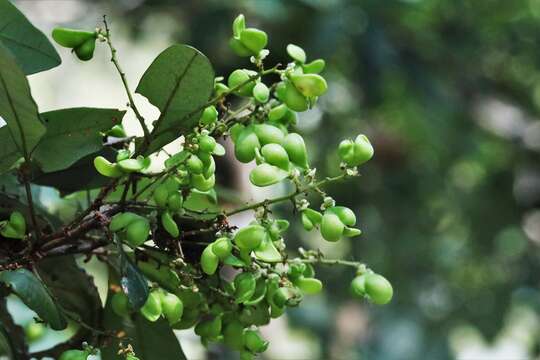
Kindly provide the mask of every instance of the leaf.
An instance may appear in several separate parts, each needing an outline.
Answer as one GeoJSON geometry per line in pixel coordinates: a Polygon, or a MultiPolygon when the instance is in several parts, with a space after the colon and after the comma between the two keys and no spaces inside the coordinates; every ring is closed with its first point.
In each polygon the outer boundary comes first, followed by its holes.
{"type": "Polygon", "coordinates": [[[22,155],[19,150],[12,138],[8,126],[0,127],[0,174],[2,174],[9,170],[11,167],[22,155]]]}
{"type": "Polygon", "coordinates": [[[124,292],[128,297],[131,306],[135,309],[141,308],[145,303],[149,294],[148,284],[147,280],[138,268],[131,261],[122,251],[119,261],[120,265],[119,268],[121,277],[120,284],[124,292]]]}
{"type": "Polygon", "coordinates": [[[61,60],[56,50],[43,33],[31,24],[25,16],[8,0],[0,0],[0,36],[0,40],[16,59],[18,64],[22,67],[24,73],[28,75],[53,68],[60,64],[61,60]]]}
{"type": "Polygon", "coordinates": [[[23,329],[19,326],[15,324],[7,309],[5,298],[0,298],[0,353],[5,352],[9,359],[13,359],[15,360],[28,358],[28,348],[25,342],[25,334],[23,329]]]}
{"type": "Polygon", "coordinates": [[[208,59],[200,52],[194,48],[186,45],[177,44],[166,49],[156,58],[144,74],[139,83],[136,92],[144,96],[162,112],[156,123],[153,132],[152,149],[157,149],[175,139],[184,131],[191,129],[197,123],[212,92],[214,83],[214,72],[208,59]]]}
{"type": "Polygon", "coordinates": [[[0,280],[10,287],[15,294],[31,309],[36,312],[39,317],[50,325],[53,330],[61,330],[67,328],[67,322],[60,310],[41,281],[37,279],[35,275],[26,269],[19,269],[12,271],[4,271],[0,273],[0,280]]]}
{"type": "Polygon", "coordinates": [[[41,117],[46,124],[47,132],[42,138],[34,152],[34,157],[38,162],[45,173],[66,169],[80,159],[101,149],[103,136],[99,133],[105,131],[121,121],[126,112],[115,109],[83,108],[71,108],[42,113],[41,117]]]}
{"type": "Polygon", "coordinates": [[[29,85],[25,76],[21,70],[16,64],[12,56],[5,47],[0,45],[0,116],[6,122],[11,134],[13,140],[22,154],[26,154],[29,158],[32,149],[36,146],[40,139],[45,134],[45,128],[39,119],[37,107],[31,96],[29,85]]]}

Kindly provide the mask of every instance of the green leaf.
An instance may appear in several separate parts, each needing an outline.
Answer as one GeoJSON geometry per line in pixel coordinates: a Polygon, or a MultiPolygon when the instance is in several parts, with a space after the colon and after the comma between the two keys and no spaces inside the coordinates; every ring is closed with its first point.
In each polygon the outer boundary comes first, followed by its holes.
{"type": "Polygon", "coordinates": [[[41,117],[46,124],[47,132],[42,138],[34,152],[34,157],[39,163],[44,173],[66,169],[80,159],[101,149],[103,137],[100,133],[109,129],[114,125],[120,123],[126,111],[114,109],[82,108],[71,108],[42,113],[41,117]]]}
{"type": "Polygon", "coordinates": [[[41,281],[37,279],[33,273],[25,269],[19,269],[12,271],[4,271],[0,273],[0,280],[10,287],[13,292],[31,309],[36,312],[39,317],[50,325],[53,330],[61,330],[66,328],[67,323],[61,311],[41,281]]]}
{"type": "Polygon", "coordinates": [[[201,52],[190,46],[177,44],[166,49],[156,58],[144,74],[139,83],[136,92],[144,96],[162,112],[156,123],[153,131],[152,148],[155,149],[167,144],[184,131],[191,129],[197,123],[212,92],[214,83],[214,71],[209,61],[201,52]],[[159,136],[166,133],[166,136],[159,136]]]}
{"type": "Polygon", "coordinates": [[[17,146],[13,140],[9,128],[6,126],[0,128],[0,174],[2,174],[9,170],[14,163],[22,156],[17,146]]]}
{"type": "Polygon", "coordinates": [[[6,122],[11,134],[13,140],[22,154],[26,154],[29,158],[32,149],[36,146],[40,139],[45,134],[45,128],[39,119],[37,107],[31,96],[29,85],[25,76],[14,60],[12,56],[5,47],[0,45],[0,116],[6,122]]]}
{"type": "Polygon", "coordinates": [[[128,297],[131,306],[135,309],[141,308],[145,303],[149,294],[148,284],[147,280],[141,272],[123,252],[120,256],[120,273],[121,275],[120,284],[124,292],[128,297]]]}
{"type": "Polygon", "coordinates": [[[59,65],[61,60],[56,50],[43,33],[32,25],[24,15],[8,0],[0,0],[0,40],[16,59],[17,63],[21,66],[25,74],[31,74],[50,69],[59,65]]]}

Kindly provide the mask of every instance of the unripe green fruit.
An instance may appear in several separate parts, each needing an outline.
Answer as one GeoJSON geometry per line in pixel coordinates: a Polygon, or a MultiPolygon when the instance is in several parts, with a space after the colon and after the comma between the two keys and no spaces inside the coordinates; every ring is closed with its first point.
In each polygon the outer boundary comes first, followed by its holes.
{"type": "Polygon", "coordinates": [[[245,18],[243,14],[239,14],[234,20],[232,25],[233,35],[233,36],[238,38],[240,37],[240,33],[246,28],[245,23],[245,18]]]}
{"type": "Polygon", "coordinates": [[[109,136],[115,137],[118,138],[123,138],[127,136],[123,127],[121,124],[116,124],[118,125],[114,125],[106,134],[109,136]]]}
{"type": "Polygon", "coordinates": [[[362,164],[368,161],[373,157],[374,151],[372,146],[368,138],[364,135],[358,135],[354,142],[350,140],[344,140],[339,144],[338,153],[341,159],[349,166],[357,166],[362,164]]]}
{"type": "Polygon", "coordinates": [[[274,184],[286,178],[289,174],[288,172],[277,167],[269,164],[264,163],[259,165],[251,171],[249,176],[250,180],[255,186],[262,187],[269,186],[274,184]]]}
{"type": "Polygon", "coordinates": [[[204,165],[202,161],[197,155],[193,154],[188,159],[187,158],[186,165],[189,171],[193,174],[201,174],[203,171],[204,165]]]}
{"type": "Polygon", "coordinates": [[[238,123],[236,123],[229,129],[229,133],[234,144],[235,142],[235,145],[240,135],[246,127],[242,124],[238,123]]]}
{"type": "Polygon", "coordinates": [[[265,32],[255,28],[246,28],[240,32],[240,40],[243,45],[251,51],[254,56],[258,55],[261,50],[266,46],[268,41],[268,37],[265,32]]]}
{"type": "Polygon", "coordinates": [[[162,184],[166,187],[168,194],[170,194],[178,191],[180,187],[180,180],[175,176],[170,176],[172,177],[168,177],[167,180],[162,184]]]}
{"type": "MultiPolygon", "coordinates": [[[[255,291],[251,298],[249,300],[244,302],[244,305],[256,305],[260,303],[265,297],[267,289],[266,280],[262,277],[260,277],[257,281],[255,291]]],[[[252,315],[254,314],[254,311],[252,311],[248,312],[252,315]]],[[[253,320],[251,315],[249,320],[253,320]]]]}
{"type": "Polygon", "coordinates": [[[226,153],[225,147],[222,145],[218,143],[216,143],[216,145],[213,151],[212,152],[213,155],[220,156],[224,156],[226,153]]]}
{"type": "Polygon", "coordinates": [[[94,159],[94,165],[97,171],[102,175],[108,177],[115,178],[119,177],[123,175],[123,173],[117,166],[117,165],[110,162],[105,158],[103,156],[99,156],[94,159]]]}
{"type": "Polygon", "coordinates": [[[239,135],[236,142],[235,147],[235,156],[240,162],[247,163],[251,161],[255,158],[255,149],[261,146],[257,135],[253,132],[252,128],[245,128],[239,135]]]}
{"type": "Polygon", "coordinates": [[[250,352],[246,351],[241,351],[240,354],[240,360],[253,360],[255,357],[255,355],[250,352]]]}
{"type": "Polygon", "coordinates": [[[143,219],[142,217],[134,213],[128,212],[124,212],[126,213],[120,213],[113,216],[109,225],[109,230],[113,232],[116,232],[122,230],[128,226],[128,225],[137,220],[143,219]]]}
{"type": "Polygon", "coordinates": [[[154,191],[153,196],[154,201],[158,207],[166,207],[167,205],[169,195],[169,191],[168,187],[164,184],[160,184],[154,191]]]}
{"type": "Polygon", "coordinates": [[[127,354],[126,356],[126,360],[140,360],[139,358],[132,354],[127,354]]]}
{"type": "Polygon", "coordinates": [[[298,74],[296,75],[291,75],[291,80],[294,85],[303,96],[308,97],[314,97],[323,95],[327,90],[328,86],[325,79],[321,76],[317,74],[298,74]]]}
{"type": "Polygon", "coordinates": [[[289,287],[280,287],[275,293],[273,297],[273,301],[278,307],[289,306],[295,306],[300,303],[302,299],[302,295],[297,288],[289,287]]]}
{"type": "Polygon", "coordinates": [[[219,262],[219,257],[215,254],[214,253],[212,249],[212,244],[209,244],[203,251],[201,255],[201,267],[204,273],[209,274],[207,275],[212,275],[216,272],[219,262]]]}
{"type": "Polygon", "coordinates": [[[243,228],[242,228],[235,234],[234,241],[239,248],[246,250],[251,251],[259,247],[262,242],[267,235],[266,229],[260,225],[249,225],[243,228]]]}
{"type": "Polygon", "coordinates": [[[23,236],[26,232],[26,221],[24,217],[20,212],[16,211],[15,211],[11,213],[9,223],[13,228],[16,231],[23,236]]]}
{"type": "Polygon", "coordinates": [[[316,211],[312,209],[308,208],[303,211],[302,212],[302,224],[306,231],[310,231],[317,225],[321,223],[322,219],[322,214],[317,211],[316,211]]]}
{"type": "Polygon", "coordinates": [[[313,278],[311,278],[299,277],[298,279],[294,281],[294,284],[302,291],[306,294],[309,295],[313,295],[319,293],[322,289],[323,285],[321,281],[317,279],[313,278]]]}
{"type": "Polygon", "coordinates": [[[239,95],[248,97],[252,95],[252,91],[255,85],[255,81],[249,81],[251,77],[257,76],[257,73],[253,71],[244,69],[237,69],[230,74],[228,80],[228,85],[230,89],[235,88],[238,86],[241,86],[234,91],[239,95]],[[242,86],[239,85],[246,83],[242,86]]]}
{"type": "Polygon", "coordinates": [[[182,301],[175,295],[171,293],[161,294],[161,302],[162,312],[164,316],[168,321],[170,325],[172,325],[180,321],[182,317],[184,308],[182,301]]]}
{"type": "Polygon", "coordinates": [[[216,169],[215,164],[213,157],[210,157],[210,162],[206,167],[204,170],[203,174],[205,178],[209,178],[214,174],[216,169]]]}
{"type": "Polygon", "coordinates": [[[148,321],[154,322],[158,320],[162,314],[161,298],[158,291],[151,291],[145,303],[142,308],[141,306],[140,312],[148,321]]]}
{"type": "Polygon", "coordinates": [[[37,340],[38,340],[44,336],[47,330],[46,331],[46,326],[40,323],[32,322],[25,327],[25,334],[28,341],[29,342],[33,342],[37,340]]]}
{"type": "Polygon", "coordinates": [[[198,139],[199,149],[204,152],[208,153],[212,153],[216,146],[216,140],[212,137],[208,135],[200,135],[198,139]]]}
{"type": "Polygon", "coordinates": [[[256,258],[262,261],[269,263],[274,263],[282,261],[282,257],[271,240],[269,236],[268,236],[263,239],[261,244],[254,252],[256,258]]]}
{"type": "Polygon", "coordinates": [[[235,54],[241,57],[246,57],[251,56],[253,55],[252,51],[245,46],[238,38],[233,37],[229,39],[229,46],[233,51],[235,54]]]}
{"type": "Polygon", "coordinates": [[[96,38],[96,33],[92,32],[59,27],[52,30],[52,35],[53,39],[60,45],[64,47],[71,48],[75,48],[83,44],[85,41],[96,38]]]}
{"type": "Polygon", "coordinates": [[[222,321],[220,316],[213,317],[215,318],[201,321],[197,324],[194,329],[195,333],[201,337],[211,339],[215,338],[221,334],[222,321]]]}
{"type": "Polygon", "coordinates": [[[216,83],[214,86],[214,91],[216,96],[219,96],[228,93],[230,89],[225,84],[221,83],[216,83]]]}
{"type": "Polygon", "coordinates": [[[178,225],[177,225],[169,211],[166,211],[162,213],[161,218],[161,223],[163,227],[173,238],[177,238],[179,235],[179,230],[178,225]]]}
{"type": "Polygon", "coordinates": [[[122,292],[117,292],[112,296],[111,301],[111,305],[113,312],[117,315],[121,317],[126,317],[129,313],[129,301],[127,295],[122,292]]]}
{"type": "Polygon", "coordinates": [[[362,274],[355,277],[352,281],[350,286],[351,290],[352,293],[356,296],[360,297],[364,297],[366,294],[365,286],[366,274],[362,274]]]}
{"type": "Polygon", "coordinates": [[[224,260],[225,259],[231,254],[232,249],[232,245],[231,240],[225,237],[223,237],[218,239],[212,244],[212,250],[214,254],[218,256],[220,260],[224,260]]]}
{"type": "Polygon", "coordinates": [[[150,229],[150,225],[147,219],[140,219],[142,220],[137,220],[133,222],[127,226],[126,235],[126,239],[128,243],[135,247],[142,245],[148,238],[150,229]]]}
{"type": "Polygon", "coordinates": [[[215,183],[215,176],[213,175],[208,178],[209,179],[206,178],[202,175],[192,175],[191,179],[191,183],[193,187],[194,187],[198,190],[203,192],[208,191],[214,187],[215,183]]]}
{"type": "Polygon", "coordinates": [[[64,352],[63,352],[59,358],[59,360],[86,360],[90,354],[89,351],[77,350],[68,350],[64,352]]]}
{"type": "Polygon", "coordinates": [[[241,350],[244,346],[244,340],[243,335],[244,327],[242,323],[238,320],[234,320],[226,325],[223,332],[223,339],[225,344],[229,347],[235,350],[241,350]]]}
{"type": "Polygon", "coordinates": [[[392,286],[388,280],[382,276],[377,274],[367,274],[365,281],[365,291],[371,302],[379,305],[383,305],[388,303],[392,298],[393,294],[393,290],[392,286]]]}
{"type": "Polygon", "coordinates": [[[255,277],[252,273],[248,272],[242,272],[236,276],[234,280],[235,292],[234,296],[236,303],[243,303],[247,301],[252,297],[255,292],[256,288],[256,281],[255,277]]]}
{"type": "Polygon", "coordinates": [[[358,236],[362,234],[362,232],[360,229],[349,227],[345,227],[343,234],[343,236],[349,237],[353,237],[358,236]]]}
{"type": "Polygon", "coordinates": [[[307,64],[303,64],[302,66],[304,73],[309,74],[317,74],[323,71],[325,67],[325,61],[322,59],[317,59],[307,64]]]}
{"type": "Polygon", "coordinates": [[[294,281],[299,278],[302,277],[306,268],[306,264],[304,263],[290,263],[289,266],[288,275],[290,279],[294,281]]]}
{"type": "Polygon", "coordinates": [[[260,82],[254,86],[252,93],[254,98],[260,103],[265,103],[268,101],[270,94],[270,90],[264,83],[260,82]]]}
{"type": "Polygon", "coordinates": [[[323,216],[320,229],[321,229],[321,233],[324,239],[328,241],[335,242],[341,239],[344,229],[344,225],[341,221],[337,215],[331,212],[326,212],[323,216]]]}
{"type": "Polygon", "coordinates": [[[258,331],[250,330],[245,330],[244,335],[244,342],[247,349],[255,353],[259,353],[264,352],[267,348],[269,343],[263,339],[258,331]]]}
{"type": "Polygon", "coordinates": [[[97,39],[93,38],[87,40],[79,46],[75,48],[75,53],[78,58],[83,61],[87,61],[91,59],[93,55],[95,48],[96,40],[97,39]]]}
{"type": "Polygon", "coordinates": [[[13,228],[9,222],[4,222],[4,225],[0,227],[0,235],[1,235],[6,238],[19,239],[20,239],[24,238],[24,234],[22,234],[13,228]]]}
{"type": "Polygon", "coordinates": [[[303,168],[307,168],[308,166],[307,152],[303,137],[296,133],[291,133],[286,136],[281,144],[287,152],[290,160],[296,165],[303,168]]]}
{"type": "Polygon", "coordinates": [[[327,210],[337,215],[342,223],[347,226],[354,226],[356,223],[356,217],[353,211],[350,209],[346,207],[342,206],[337,206],[330,208],[327,210]]]}
{"type": "Polygon", "coordinates": [[[128,159],[122,160],[117,162],[117,164],[121,170],[127,173],[137,172],[142,170],[148,167],[149,163],[149,161],[148,161],[141,156],[138,157],[134,159],[128,159]]]}
{"type": "Polygon", "coordinates": [[[261,145],[264,145],[272,143],[279,144],[283,141],[285,136],[283,132],[277,127],[272,125],[266,124],[257,124],[253,126],[253,130],[257,136],[261,145]]]}
{"type": "Polygon", "coordinates": [[[125,149],[120,149],[122,150],[119,150],[116,156],[116,162],[117,162],[128,159],[131,157],[131,153],[129,150],[125,149]]]}
{"type": "Polygon", "coordinates": [[[167,205],[168,209],[173,212],[177,212],[181,210],[182,209],[183,201],[182,195],[178,192],[175,192],[168,196],[167,205]]]}
{"type": "Polygon", "coordinates": [[[281,145],[277,144],[265,144],[261,149],[261,154],[269,164],[276,166],[284,170],[289,170],[289,158],[287,153],[285,149],[281,145]]]}
{"type": "Polygon", "coordinates": [[[286,93],[287,83],[284,81],[280,81],[276,86],[275,91],[275,95],[280,101],[284,102],[285,97],[286,93]]]}
{"type": "Polygon", "coordinates": [[[284,90],[282,95],[280,95],[280,99],[286,104],[288,108],[295,111],[300,112],[306,111],[309,107],[309,103],[305,96],[289,81],[286,81],[284,90]]]}
{"type": "Polygon", "coordinates": [[[279,105],[274,107],[269,111],[268,116],[269,121],[274,122],[278,121],[284,117],[285,115],[289,110],[285,104],[281,104],[279,105]]]}
{"type": "Polygon", "coordinates": [[[306,54],[304,50],[300,47],[296,45],[292,44],[288,44],[286,50],[287,52],[290,57],[294,60],[300,63],[305,63],[306,59],[306,54]]]}
{"type": "Polygon", "coordinates": [[[217,121],[218,116],[218,112],[215,106],[211,105],[211,106],[206,107],[203,112],[201,117],[200,122],[203,125],[209,125],[217,121]]]}

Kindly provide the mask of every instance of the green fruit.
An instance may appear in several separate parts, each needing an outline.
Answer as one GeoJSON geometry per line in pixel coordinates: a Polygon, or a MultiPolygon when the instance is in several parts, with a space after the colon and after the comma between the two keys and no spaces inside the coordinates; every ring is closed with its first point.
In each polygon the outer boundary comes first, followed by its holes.
{"type": "Polygon", "coordinates": [[[132,354],[127,354],[126,356],[126,360],[140,360],[139,358],[132,354]]]}
{"type": "Polygon", "coordinates": [[[6,238],[19,239],[20,239],[24,238],[24,234],[22,234],[12,227],[8,222],[4,222],[3,226],[1,227],[0,234],[1,235],[6,238]]]}
{"type": "Polygon", "coordinates": [[[374,153],[373,147],[370,143],[368,138],[364,135],[359,135],[354,142],[350,140],[344,140],[339,144],[338,153],[341,159],[349,166],[357,166],[362,164],[366,162],[372,158],[374,153]]]}
{"type": "Polygon", "coordinates": [[[103,156],[99,156],[94,159],[94,165],[97,171],[102,175],[108,177],[115,178],[119,177],[123,175],[123,172],[119,169],[117,165],[110,162],[105,158],[103,156]]]}
{"type": "Polygon", "coordinates": [[[26,232],[26,222],[24,217],[20,212],[16,211],[15,211],[11,213],[9,223],[13,229],[23,236],[26,232]]]}
{"type": "Polygon", "coordinates": [[[252,128],[245,128],[239,135],[236,142],[235,147],[235,156],[240,162],[247,163],[251,161],[255,158],[255,149],[261,146],[258,138],[256,134],[254,133],[252,128]]]}
{"type": "Polygon", "coordinates": [[[169,191],[168,187],[164,184],[160,184],[154,191],[153,196],[154,201],[156,205],[163,208],[167,206],[169,195],[169,191]]]}
{"type": "Polygon", "coordinates": [[[148,321],[154,322],[158,320],[162,314],[161,296],[158,291],[151,291],[145,303],[142,308],[141,306],[140,312],[148,321]]]}
{"type": "Polygon", "coordinates": [[[97,39],[93,38],[87,40],[79,46],[75,48],[75,53],[78,58],[83,61],[87,61],[91,59],[92,59],[95,48],[96,40],[97,39]]]}
{"type": "Polygon", "coordinates": [[[288,172],[277,167],[269,164],[264,163],[259,165],[251,171],[249,176],[250,180],[255,186],[262,187],[269,186],[279,182],[288,177],[289,173],[288,172]]]}
{"type": "Polygon", "coordinates": [[[246,28],[245,23],[245,18],[243,14],[240,14],[234,19],[232,27],[233,32],[233,36],[238,38],[240,37],[240,33],[246,28]]]}
{"type": "Polygon", "coordinates": [[[254,98],[260,103],[265,103],[268,101],[270,94],[270,90],[264,83],[260,82],[258,83],[257,83],[253,89],[252,93],[254,98]]]}
{"type": "Polygon", "coordinates": [[[173,238],[177,238],[179,235],[179,229],[174,219],[169,211],[166,211],[162,213],[161,218],[161,223],[163,227],[173,238]]]}
{"type": "Polygon", "coordinates": [[[214,91],[216,96],[220,96],[229,92],[230,89],[224,84],[222,83],[216,83],[214,86],[214,91]]]}
{"type": "Polygon", "coordinates": [[[288,44],[286,49],[289,56],[294,60],[300,63],[305,63],[306,59],[306,54],[304,50],[300,47],[296,45],[292,44],[288,44]]]}
{"type": "Polygon", "coordinates": [[[212,248],[212,244],[206,246],[201,255],[201,267],[204,273],[209,274],[207,275],[212,275],[216,272],[219,262],[219,257],[213,252],[212,248]]]}
{"type": "Polygon", "coordinates": [[[256,357],[251,352],[245,351],[241,351],[240,354],[240,360],[252,360],[256,357]]]}
{"type": "Polygon", "coordinates": [[[366,276],[367,275],[363,274],[355,277],[352,281],[350,286],[351,290],[352,293],[356,296],[360,297],[364,297],[366,294],[365,286],[366,276]]]}
{"type": "Polygon", "coordinates": [[[166,293],[161,295],[161,304],[162,312],[164,316],[168,321],[170,325],[172,325],[180,321],[182,317],[184,308],[182,301],[175,295],[171,293],[166,293]]]}
{"type": "Polygon", "coordinates": [[[237,141],[237,140],[242,132],[246,127],[242,124],[238,123],[235,123],[229,130],[230,135],[233,142],[234,143],[238,142],[237,141]]]}
{"type": "Polygon", "coordinates": [[[342,206],[337,206],[330,208],[327,210],[337,215],[342,223],[347,226],[354,226],[356,223],[356,217],[353,211],[350,209],[346,207],[342,206]]]}
{"type": "Polygon", "coordinates": [[[243,303],[247,301],[254,295],[256,288],[256,281],[255,277],[252,273],[248,272],[242,272],[235,277],[234,281],[235,291],[234,295],[236,303],[243,303]]]}
{"type": "Polygon", "coordinates": [[[289,81],[286,81],[284,90],[280,90],[284,93],[279,97],[290,109],[299,112],[306,111],[309,107],[309,103],[305,96],[289,81]]]}
{"type": "Polygon", "coordinates": [[[127,295],[122,292],[117,292],[112,296],[111,301],[111,306],[114,313],[119,316],[122,317],[129,315],[129,301],[127,295]]]}
{"type": "Polygon", "coordinates": [[[117,165],[119,166],[121,170],[128,173],[137,172],[146,169],[150,164],[149,159],[145,159],[144,157],[140,156],[134,159],[127,159],[120,161],[118,161],[117,165]]]}
{"type": "Polygon", "coordinates": [[[180,182],[178,178],[174,176],[171,176],[170,178],[169,176],[163,184],[166,188],[169,195],[170,194],[178,191],[180,187],[180,182]]]}
{"type": "Polygon", "coordinates": [[[248,97],[252,95],[252,91],[255,85],[255,81],[250,81],[251,78],[256,76],[258,74],[254,71],[243,69],[237,69],[230,74],[228,80],[228,85],[231,89],[235,88],[234,92],[239,95],[248,97]]]}
{"type": "Polygon", "coordinates": [[[353,237],[358,236],[362,234],[362,232],[360,229],[348,227],[345,227],[343,234],[343,236],[349,237],[353,237]]]}
{"type": "Polygon", "coordinates": [[[308,208],[303,211],[302,212],[302,223],[305,229],[308,231],[312,230],[315,226],[321,223],[322,219],[322,214],[317,211],[316,211],[312,209],[308,208]]]}
{"type": "Polygon", "coordinates": [[[283,132],[277,127],[272,125],[266,124],[258,124],[253,126],[253,130],[257,136],[261,145],[271,144],[269,143],[281,144],[285,136],[283,132]]]}
{"type": "Polygon", "coordinates": [[[214,157],[210,157],[211,160],[204,170],[203,175],[205,178],[209,178],[210,177],[214,174],[216,169],[215,162],[213,158],[214,157]]]}
{"type": "Polygon", "coordinates": [[[302,66],[304,73],[309,74],[317,74],[323,71],[325,67],[325,61],[322,59],[317,59],[307,64],[303,64],[302,66]]]}
{"type": "Polygon", "coordinates": [[[267,235],[267,230],[260,225],[249,225],[243,228],[242,228],[235,234],[234,241],[239,248],[250,251],[257,249],[267,235]]]}
{"type": "Polygon", "coordinates": [[[280,253],[276,248],[271,240],[268,236],[264,238],[261,244],[254,252],[256,258],[262,261],[269,263],[274,263],[282,261],[282,257],[280,253]]]}
{"type": "Polygon", "coordinates": [[[222,238],[218,238],[212,245],[212,252],[216,255],[217,255],[220,260],[224,260],[225,259],[231,254],[232,248],[232,244],[229,238],[223,237],[222,238]]]}
{"type": "Polygon", "coordinates": [[[25,328],[25,334],[28,341],[29,342],[33,342],[37,340],[38,340],[44,336],[47,330],[46,326],[41,323],[31,322],[25,328]]]}
{"type": "Polygon", "coordinates": [[[52,36],[55,41],[60,45],[64,47],[71,48],[75,48],[81,45],[88,40],[96,38],[96,33],[94,32],[85,31],[66,28],[55,28],[52,32],[52,36]]]}
{"type": "Polygon", "coordinates": [[[286,136],[281,144],[287,152],[290,160],[296,165],[303,168],[307,168],[308,166],[307,152],[303,137],[296,133],[291,133],[286,136]]]}
{"type": "Polygon", "coordinates": [[[295,306],[299,304],[302,299],[302,295],[297,288],[289,287],[279,287],[275,293],[272,299],[276,306],[280,307],[289,306],[295,306]]]}
{"type": "Polygon", "coordinates": [[[129,244],[135,247],[142,245],[148,238],[150,229],[150,225],[147,219],[142,218],[131,223],[127,226],[126,235],[126,239],[129,244]]]}
{"type": "Polygon", "coordinates": [[[212,124],[216,122],[218,117],[218,112],[215,106],[212,105],[205,108],[200,119],[200,123],[203,125],[208,125],[212,124]]]}
{"type": "Polygon", "coordinates": [[[299,277],[294,283],[298,288],[306,294],[309,295],[313,295],[319,293],[322,289],[323,285],[321,281],[317,279],[313,278],[311,278],[299,277]]]}
{"type": "Polygon", "coordinates": [[[187,167],[189,171],[193,174],[199,174],[203,173],[204,165],[202,161],[198,156],[193,154],[187,159],[186,164],[187,167]]]}
{"type": "Polygon", "coordinates": [[[244,333],[244,342],[247,349],[255,353],[259,353],[264,352],[267,348],[269,343],[263,339],[258,331],[250,330],[246,330],[244,333]]]}
{"type": "Polygon", "coordinates": [[[132,152],[126,149],[122,149],[120,150],[119,150],[116,156],[116,162],[117,162],[128,159],[131,157],[132,152]]]}
{"type": "Polygon", "coordinates": [[[370,301],[376,304],[381,305],[387,304],[392,298],[393,294],[393,290],[392,286],[388,280],[382,276],[377,274],[367,274],[365,281],[365,294],[369,297],[370,301]]]}
{"type": "Polygon", "coordinates": [[[215,338],[221,334],[222,321],[220,316],[213,317],[215,318],[201,321],[197,324],[194,329],[195,333],[201,337],[211,339],[215,338]]]}
{"type": "Polygon", "coordinates": [[[274,122],[278,121],[278,120],[282,119],[289,110],[285,104],[281,104],[279,105],[274,107],[269,111],[268,116],[269,121],[274,122]]]}
{"type": "Polygon", "coordinates": [[[208,135],[202,135],[198,137],[198,139],[199,149],[204,152],[208,153],[212,153],[216,146],[216,140],[212,137],[208,135]]]}
{"type": "Polygon", "coordinates": [[[229,39],[229,46],[233,51],[235,54],[241,57],[245,57],[252,56],[252,51],[247,48],[238,38],[233,37],[229,39]]]}
{"type": "Polygon", "coordinates": [[[214,187],[215,183],[215,176],[213,175],[208,178],[209,179],[206,178],[202,175],[192,175],[191,180],[191,185],[200,191],[208,191],[212,189],[214,187]]]}
{"type": "Polygon", "coordinates": [[[294,85],[303,96],[308,97],[314,97],[323,95],[327,91],[328,87],[326,80],[321,76],[317,74],[298,74],[296,75],[291,75],[291,80],[294,85]]]}
{"type": "Polygon", "coordinates": [[[183,201],[182,195],[178,192],[175,192],[168,196],[167,205],[168,209],[173,212],[177,212],[181,210],[182,209],[183,201]]]}
{"type": "Polygon", "coordinates": [[[116,124],[118,125],[114,125],[108,132],[107,130],[107,135],[110,136],[118,138],[123,138],[127,136],[123,127],[121,124],[116,124]]]}
{"type": "MultiPolygon", "coordinates": [[[[257,280],[256,285],[255,292],[249,300],[244,302],[245,305],[256,305],[262,301],[264,299],[266,294],[267,288],[266,280],[262,277],[261,277],[257,280]]],[[[253,311],[250,313],[253,314],[253,311]]]]}
{"type": "Polygon", "coordinates": [[[258,55],[261,50],[267,45],[268,39],[267,35],[265,32],[255,28],[246,28],[240,32],[239,38],[242,44],[251,51],[254,55],[258,55]]]}
{"type": "Polygon", "coordinates": [[[90,354],[90,352],[85,350],[86,351],[80,350],[68,350],[64,352],[63,352],[59,358],[59,360],[86,360],[90,354]]]}
{"type": "Polygon", "coordinates": [[[340,240],[344,230],[344,225],[341,221],[337,215],[331,212],[326,212],[323,216],[321,224],[321,233],[324,239],[328,241],[335,242],[340,240]]]}
{"type": "Polygon", "coordinates": [[[225,147],[222,145],[218,143],[216,143],[216,147],[215,148],[212,152],[213,155],[218,156],[224,156],[226,153],[225,147]]]}
{"type": "Polygon", "coordinates": [[[265,144],[261,149],[261,154],[269,164],[276,166],[284,170],[288,170],[290,161],[289,162],[289,157],[285,149],[281,145],[277,144],[265,144]]]}
{"type": "Polygon", "coordinates": [[[226,345],[232,349],[237,350],[241,350],[244,346],[244,342],[243,335],[244,327],[242,323],[238,320],[234,320],[226,325],[223,332],[223,340],[226,345]]]}

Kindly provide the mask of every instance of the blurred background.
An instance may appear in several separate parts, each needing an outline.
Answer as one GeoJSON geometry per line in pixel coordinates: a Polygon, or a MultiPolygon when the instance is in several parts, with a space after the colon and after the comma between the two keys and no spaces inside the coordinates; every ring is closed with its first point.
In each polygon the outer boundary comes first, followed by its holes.
{"type": "MultiPolygon", "coordinates": [[[[234,68],[249,67],[249,61],[234,56],[227,46],[232,21],[238,13],[245,13],[248,24],[264,29],[270,36],[268,64],[286,60],[285,46],[292,42],[305,48],[309,59],[326,58],[329,89],[316,108],[301,115],[298,127],[306,139],[313,163],[321,177],[338,172],[337,145],[341,139],[364,132],[372,140],[377,155],[361,169],[362,178],[335,185],[328,189],[338,203],[355,209],[364,235],[329,246],[315,234],[300,231],[299,219],[292,216],[289,206],[278,209],[293,225],[286,239],[290,247],[320,248],[327,256],[361,260],[393,282],[395,295],[391,304],[380,308],[351,298],[348,285],[354,274],[347,269],[318,267],[317,271],[327,288],[323,295],[307,298],[302,305],[263,330],[272,343],[266,359],[540,359],[540,119],[540,0],[348,0],[280,0],[235,1],[199,0],[184,1],[164,0],[19,0],[14,2],[28,18],[48,35],[54,26],[93,28],[100,25],[101,16],[107,13],[118,54],[133,88],[156,54],[175,42],[192,44],[208,56],[218,74],[227,76],[234,68]]],[[[93,61],[81,64],[65,49],[58,49],[64,61],[61,67],[31,76],[32,91],[42,111],[73,106],[125,107],[126,99],[104,46],[100,46],[93,61]]],[[[222,184],[234,185],[242,199],[265,197],[247,184],[247,168],[221,173],[222,184]]],[[[233,355],[214,349],[207,353],[189,332],[179,334],[189,359],[224,359],[233,355]]],[[[143,97],[136,96],[145,115],[152,120],[158,113],[143,97]]],[[[124,123],[130,132],[136,132],[132,116],[124,123]]]]}

